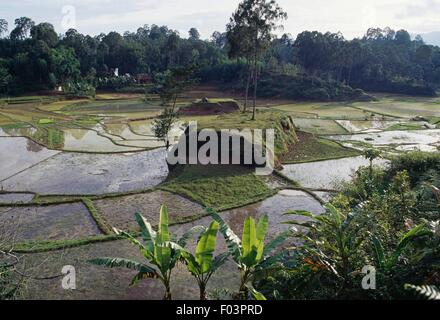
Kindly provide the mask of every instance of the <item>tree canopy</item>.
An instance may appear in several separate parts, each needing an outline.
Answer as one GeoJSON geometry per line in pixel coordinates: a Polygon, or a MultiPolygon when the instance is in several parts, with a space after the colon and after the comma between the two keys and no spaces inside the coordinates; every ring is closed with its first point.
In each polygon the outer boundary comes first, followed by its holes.
{"type": "Polygon", "coordinates": [[[50,23],[35,24],[28,16],[15,19],[15,26],[9,27],[6,20],[0,18],[0,93],[5,94],[17,94],[29,91],[50,90],[74,81],[85,81],[97,87],[118,83],[134,83],[137,75],[148,74],[150,79],[154,79],[155,75],[176,68],[197,64],[201,68],[197,75],[203,83],[211,82],[222,83],[235,88],[249,88],[250,79],[260,86],[268,77],[281,76],[293,76],[311,79],[311,83],[316,83],[315,79],[366,90],[381,91],[419,95],[434,95],[440,83],[440,48],[426,44],[421,37],[412,38],[406,30],[395,31],[389,28],[370,28],[363,37],[349,40],[339,33],[304,31],[295,38],[288,33],[274,37],[274,31],[286,16],[274,0],[243,0],[233,14],[225,32],[215,31],[209,40],[202,40],[196,27],[189,29],[187,38],[181,37],[178,32],[165,26],[144,25],[135,32],[101,34],[97,36],[84,35],[73,29],[59,36],[50,23]],[[115,69],[118,69],[119,79],[114,79],[115,69]]]}

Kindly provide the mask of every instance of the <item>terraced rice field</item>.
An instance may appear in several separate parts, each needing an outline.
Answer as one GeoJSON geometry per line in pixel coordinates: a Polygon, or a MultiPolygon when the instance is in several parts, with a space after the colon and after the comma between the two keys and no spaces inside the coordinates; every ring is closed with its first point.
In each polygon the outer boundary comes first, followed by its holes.
{"type": "MultiPolygon", "coordinates": [[[[355,171],[369,163],[355,149],[345,149],[342,145],[363,149],[369,147],[381,148],[385,156],[418,148],[437,153],[440,142],[439,129],[435,129],[436,119],[440,120],[439,104],[434,100],[380,95],[379,101],[368,103],[333,103],[278,101],[262,101],[253,128],[266,127],[270,120],[263,111],[268,109],[291,115],[298,131],[297,150],[293,150],[279,174],[259,178],[248,170],[240,167],[211,167],[201,170],[188,166],[177,176],[169,175],[163,143],[154,137],[152,126],[153,118],[164,109],[156,98],[146,102],[140,95],[98,94],[96,101],[80,100],[62,101],[49,97],[29,97],[2,102],[0,109],[0,249],[14,249],[22,255],[21,264],[29,273],[43,277],[58,275],[63,265],[74,265],[77,271],[78,290],[62,291],[59,278],[43,281],[29,280],[22,296],[37,299],[160,299],[163,295],[161,284],[154,280],[141,282],[137,287],[128,288],[134,272],[90,266],[86,261],[100,256],[120,256],[140,260],[138,250],[125,241],[116,240],[112,227],[130,231],[138,231],[133,214],[140,211],[155,227],[158,222],[158,209],[161,204],[168,204],[173,232],[179,234],[195,225],[208,225],[211,221],[203,206],[212,206],[220,210],[223,217],[240,235],[244,218],[250,216],[257,218],[267,212],[270,221],[269,238],[286,229],[284,212],[291,210],[306,210],[321,215],[324,211],[322,204],[329,200],[342,182],[350,180],[355,171]],[[428,118],[410,121],[415,116],[428,118]]],[[[250,124],[247,114],[237,113],[233,118],[216,115],[182,117],[173,132],[178,137],[189,121],[197,120],[200,128],[243,128],[250,124]]],[[[173,276],[173,298],[198,299],[198,291],[188,273],[180,265],[173,276]]],[[[209,288],[236,288],[235,266],[228,262],[214,276],[209,288]]],[[[387,159],[377,159],[376,165],[387,165],[387,159]]],[[[182,100],[177,104],[184,107],[190,101],[182,100]]],[[[220,249],[225,248],[224,240],[220,240],[220,249]]],[[[297,220],[301,217],[288,217],[297,220]]]]}

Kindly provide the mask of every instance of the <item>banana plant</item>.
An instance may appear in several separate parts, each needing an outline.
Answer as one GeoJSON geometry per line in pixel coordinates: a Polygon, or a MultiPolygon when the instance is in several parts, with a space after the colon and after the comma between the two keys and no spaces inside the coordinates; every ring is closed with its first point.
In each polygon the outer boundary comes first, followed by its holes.
{"type": "Polygon", "coordinates": [[[374,236],[372,238],[372,242],[374,250],[375,256],[379,269],[385,272],[389,272],[395,267],[399,260],[399,258],[403,252],[414,240],[423,236],[429,236],[433,234],[432,230],[431,230],[424,224],[420,224],[410,230],[405,234],[401,237],[395,249],[387,256],[381,241],[378,237],[374,236]]]}
{"type": "Polygon", "coordinates": [[[143,244],[132,235],[126,232],[120,230],[114,229],[116,233],[123,238],[128,240],[139,249],[143,256],[148,262],[148,264],[122,258],[110,258],[106,257],[89,260],[92,264],[104,266],[112,268],[122,267],[137,271],[137,273],[132,280],[130,286],[135,285],[144,279],[159,279],[165,288],[164,300],[171,300],[171,291],[170,284],[172,271],[185,251],[184,247],[191,234],[201,230],[199,226],[193,228],[183,235],[177,243],[172,241],[168,226],[169,224],[168,211],[166,206],[161,206],[160,211],[160,219],[157,233],[154,231],[151,225],[143,216],[138,213],[135,214],[136,223],[140,226],[143,244]]]}
{"type": "Polygon", "coordinates": [[[305,222],[298,222],[295,220],[286,221],[285,224],[296,225],[307,228],[310,232],[297,235],[305,241],[301,249],[311,260],[306,260],[316,267],[328,270],[333,273],[336,277],[344,280],[348,279],[355,268],[353,264],[354,257],[357,253],[359,248],[365,240],[366,236],[361,231],[365,226],[365,221],[358,221],[357,217],[360,211],[354,210],[348,214],[345,214],[330,204],[323,205],[327,213],[318,216],[306,211],[299,210],[286,212],[284,215],[293,215],[307,217],[309,220],[305,222]]]}
{"type": "Polygon", "coordinates": [[[255,300],[266,300],[263,294],[254,289],[252,285],[252,281],[257,272],[272,270],[279,260],[280,255],[270,256],[270,253],[275,249],[286,239],[293,233],[291,231],[285,232],[279,235],[265,247],[264,242],[268,227],[268,215],[261,217],[256,226],[254,218],[249,217],[245,219],[243,227],[242,240],[235,234],[228,225],[217,213],[210,209],[207,209],[213,219],[219,224],[221,233],[224,237],[226,241],[230,255],[240,270],[240,284],[238,298],[246,300],[249,290],[255,300]]]}
{"type": "Polygon", "coordinates": [[[182,256],[189,272],[196,278],[200,292],[200,300],[207,300],[206,287],[211,277],[218,268],[222,266],[229,256],[229,253],[222,253],[215,257],[214,258],[214,253],[216,246],[219,223],[214,220],[210,225],[201,235],[198,241],[194,255],[187,251],[182,252],[182,256]]]}

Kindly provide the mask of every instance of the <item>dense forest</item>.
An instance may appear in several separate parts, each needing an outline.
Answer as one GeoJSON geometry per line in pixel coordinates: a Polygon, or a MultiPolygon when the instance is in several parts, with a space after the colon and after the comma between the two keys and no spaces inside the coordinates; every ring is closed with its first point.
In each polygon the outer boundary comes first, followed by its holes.
{"type": "MultiPolygon", "coordinates": [[[[66,88],[83,85],[101,89],[121,89],[151,80],[158,73],[178,66],[197,65],[199,78],[204,82],[212,82],[231,89],[245,87],[249,60],[246,55],[237,55],[234,48],[234,39],[225,32],[214,32],[210,40],[202,40],[197,29],[191,28],[188,37],[183,37],[176,31],[164,26],[146,25],[133,32],[126,32],[122,35],[116,32],[96,36],[84,35],[72,29],[59,36],[50,23],[35,24],[29,17],[17,18],[9,33],[7,22],[0,18],[0,95],[12,95],[53,89],[61,86],[66,88]]],[[[351,98],[359,93],[357,89],[434,96],[440,83],[440,48],[425,44],[420,36],[412,40],[408,31],[373,28],[367,31],[364,37],[348,41],[339,33],[302,32],[295,38],[288,34],[271,38],[258,61],[259,89],[258,96],[283,96],[289,98],[336,100],[351,98]]]]}

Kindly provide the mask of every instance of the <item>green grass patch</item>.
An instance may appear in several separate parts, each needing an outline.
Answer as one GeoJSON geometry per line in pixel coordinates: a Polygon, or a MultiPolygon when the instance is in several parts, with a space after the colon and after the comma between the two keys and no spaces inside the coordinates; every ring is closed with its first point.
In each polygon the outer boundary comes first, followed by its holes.
{"type": "Polygon", "coordinates": [[[360,155],[360,151],[345,147],[336,142],[315,137],[314,135],[302,132],[297,132],[299,140],[297,144],[281,159],[283,163],[296,163],[328,160],[356,156],[360,155]]]}
{"type": "Polygon", "coordinates": [[[47,124],[52,124],[56,122],[52,119],[42,118],[38,120],[38,124],[42,125],[47,124]]]}
{"type": "Polygon", "coordinates": [[[302,118],[294,118],[293,120],[298,130],[304,131],[310,133],[320,135],[345,134],[349,132],[333,120],[318,119],[302,118]]]}
{"type": "Polygon", "coordinates": [[[85,205],[92,217],[95,221],[98,227],[104,234],[109,235],[113,234],[112,228],[111,228],[100,214],[94,205],[92,200],[85,197],[81,199],[82,203],[85,205]]]}
{"type": "Polygon", "coordinates": [[[0,114],[0,126],[10,125],[13,124],[13,121],[10,119],[0,114]]]}
{"type": "Polygon", "coordinates": [[[10,104],[14,104],[33,103],[46,103],[56,101],[60,99],[58,97],[50,96],[20,96],[18,97],[12,97],[0,99],[0,102],[4,102],[10,104]]]}
{"type": "Polygon", "coordinates": [[[430,117],[429,122],[432,124],[436,124],[438,128],[440,125],[440,117],[430,117]]]}
{"type": "Polygon", "coordinates": [[[37,195],[30,204],[41,205],[47,205],[52,204],[65,203],[81,201],[82,196],[77,196],[57,195],[52,195],[47,196],[37,195]]]}
{"type": "Polygon", "coordinates": [[[75,240],[64,240],[58,241],[54,240],[42,241],[33,241],[15,244],[11,245],[7,245],[0,247],[0,250],[8,251],[11,250],[16,253],[35,253],[66,249],[90,244],[94,243],[111,241],[121,239],[121,237],[117,235],[113,234],[114,235],[98,236],[91,237],[75,240]]]}
{"type": "Polygon", "coordinates": [[[294,128],[294,125],[290,117],[281,112],[265,111],[259,111],[256,116],[256,120],[251,120],[251,113],[237,112],[215,116],[190,116],[182,118],[183,121],[197,121],[198,129],[202,129],[207,128],[216,130],[227,129],[275,129],[275,155],[278,156],[287,152],[290,146],[295,144],[297,139],[294,128]]]}
{"type": "Polygon", "coordinates": [[[274,191],[268,188],[264,182],[260,179],[250,170],[240,166],[228,165],[211,165],[207,166],[197,165],[187,165],[187,166],[176,168],[176,172],[172,172],[170,179],[158,188],[175,193],[176,193],[191,199],[205,206],[220,211],[227,208],[238,207],[264,199],[274,194],[274,191]]]}
{"type": "Polygon", "coordinates": [[[389,98],[390,97],[383,98],[378,101],[372,102],[359,102],[352,105],[369,112],[403,118],[411,118],[417,116],[429,117],[438,115],[439,105],[433,99],[422,97],[414,97],[408,98],[404,96],[397,96],[389,98]]]}
{"type": "Polygon", "coordinates": [[[29,124],[22,122],[14,122],[12,123],[2,124],[1,127],[6,130],[18,129],[29,128],[30,128],[29,124]]]}
{"type": "Polygon", "coordinates": [[[352,107],[348,104],[344,103],[306,102],[300,102],[295,104],[283,105],[274,107],[275,109],[283,111],[294,116],[300,114],[308,114],[325,119],[351,120],[367,120],[370,118],[370,114],[362,110],[357,109],[352,107]]]}
{"type": "Polygon", "coordinates": [[[417,123],[399,123],[391,126],[386,129],[388,131],[407,130],[415,130],[426,129],[417,123]]]}
{"type": "Polygon", "coordinates": [[[79,119],[78,119],[74,121],[74,124],[79,126],[82,127],[87,127],[94,126],[99,122],[99,118],[97,117],[84,117],[79,119]]]}

